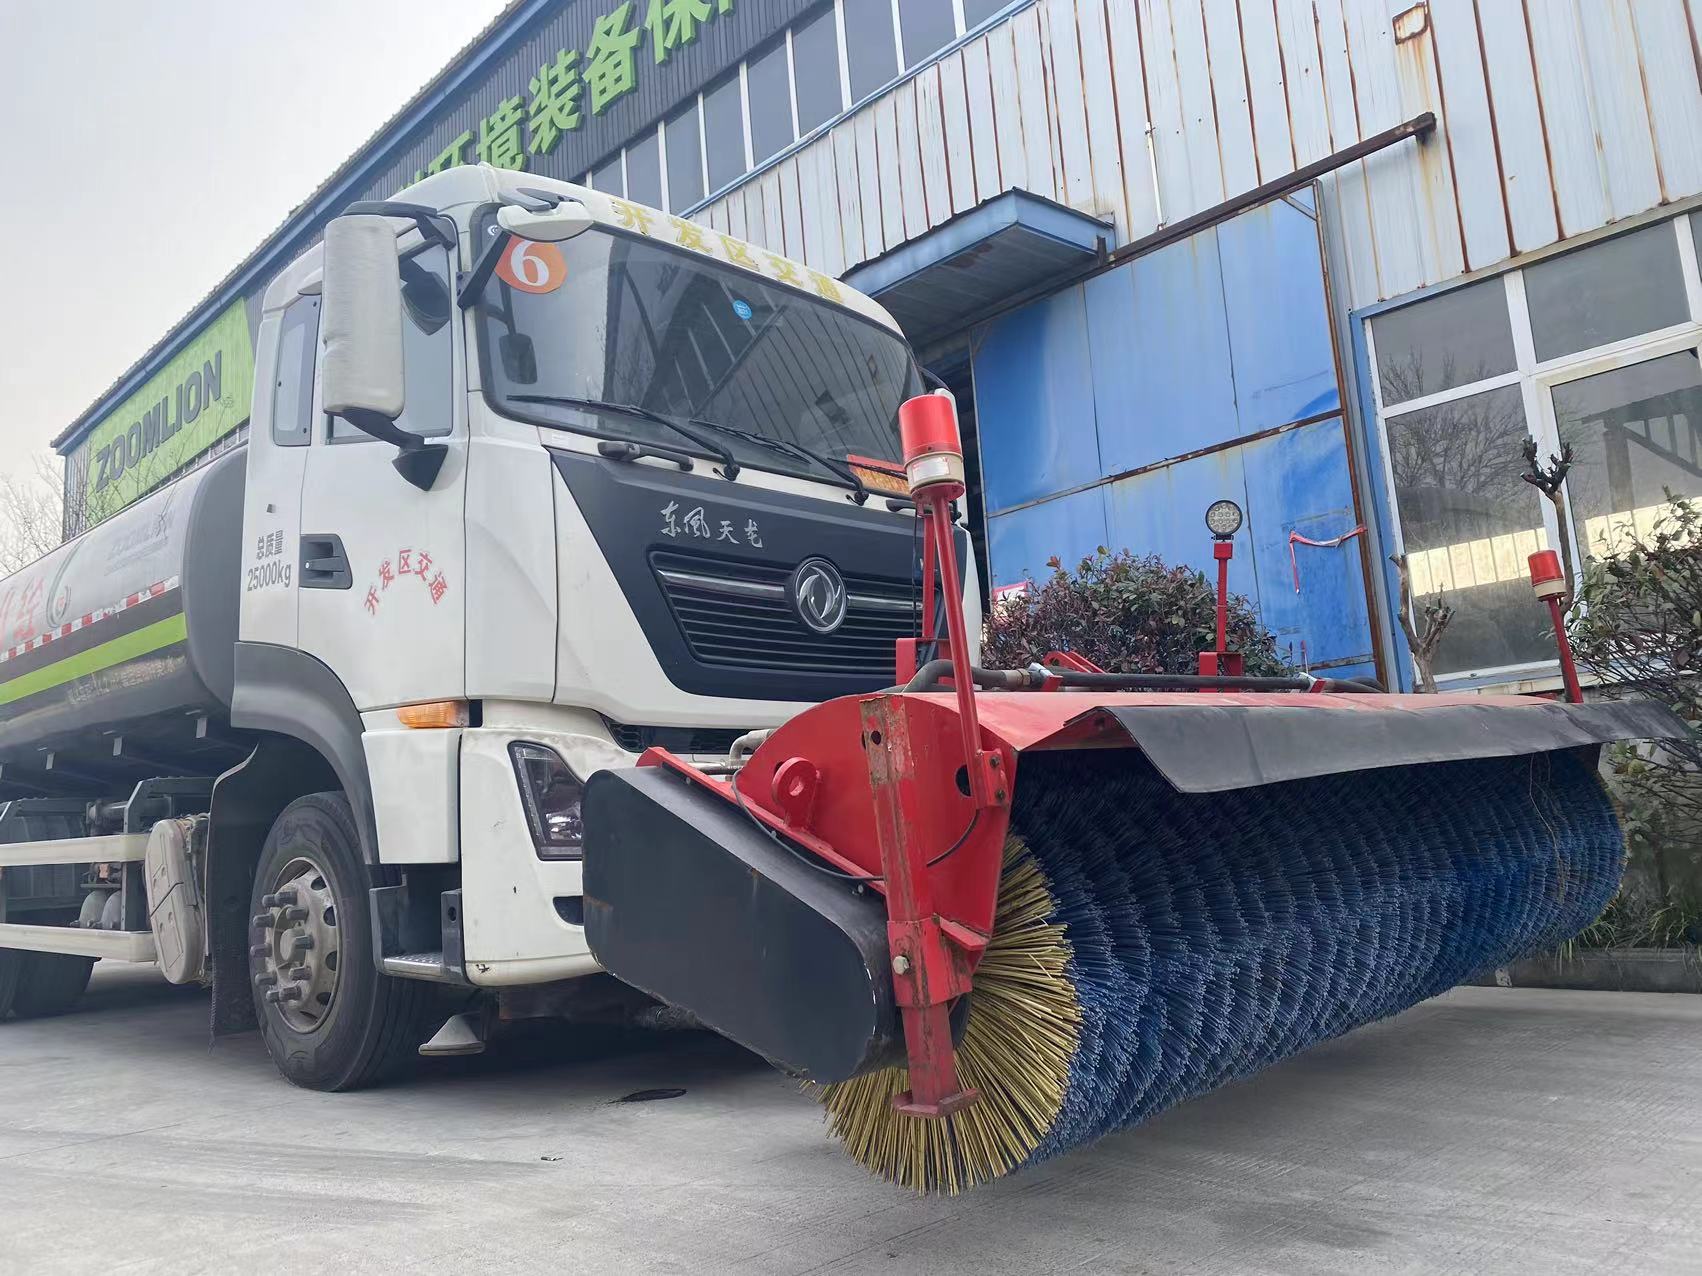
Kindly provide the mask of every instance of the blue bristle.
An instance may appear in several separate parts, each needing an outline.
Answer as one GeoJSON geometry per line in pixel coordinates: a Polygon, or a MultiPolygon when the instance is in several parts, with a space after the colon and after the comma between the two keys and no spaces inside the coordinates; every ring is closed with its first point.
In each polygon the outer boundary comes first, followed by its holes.
{"type": "Polygon", "coordinates": [[[1624,845],[1613,808],[1587,763],[1570,755],[1464,761],[1330,776],[1217,794],[1179,794],[1138,754],[1024,756],[1012,822],[1049,878],[1074,954],[1068,970],[1084,1013],[1080,1039],[1060,1114],[1030,1161],[1058,1154],[1334,1036],[1404,1009],[1490,967],[1553,946],[1588,924],[1617,889],[1624,845]]]}

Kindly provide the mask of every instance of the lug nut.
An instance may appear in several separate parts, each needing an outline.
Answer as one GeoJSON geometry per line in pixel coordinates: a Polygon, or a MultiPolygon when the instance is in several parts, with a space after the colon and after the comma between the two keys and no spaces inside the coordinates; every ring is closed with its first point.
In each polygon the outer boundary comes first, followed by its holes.
{"type": "Polygon", "coordinates": [[[253,976],[253,985],[259,988],[269,988],[277,982],[277,976],[270,972],[262,972],[253,976]]]}
{"type": "Polygon", "coordinates": [[[269,913],[261,913],[254,915],[251,919],[251,926],[264,929],[269,929],[273,927],[275,920],[273,914],[269,913]]]}
{"type": "Polygon", "coordinates": [[[263,896],[261,902],[262,906],[271,908],[291,906],[297,903],[297,895],[295,891],[287,889],[263,896]]]}
{"type": "Polygon", "coordinates": [[[307,920],[309,914],[307,908],[297,907],[286,907],[281,916],[284,924],[296,924],[307,920]]]}
{"type": "Polygon", "coordinates": [[[257,944],[250,947],[249,952],[250,956],[256,958],[263,958],[269,955],[270,951],[270,946],[266,944],[257,944]]]}
{"type": "Polygon", "coordinates": [[[266,991],[265,998],[268,1002],[274,1004],[298,1001],[303,997],[303,989],[298,985],[291,984],[281,988],[271,988],[266,991]]]}
{"type": "Polygon", "coordinates": [[[309,934],[302,934],[295,937],[293,945],[294,953],[299,954],[311,951],[315,946],[313,936],[309,934]]]}

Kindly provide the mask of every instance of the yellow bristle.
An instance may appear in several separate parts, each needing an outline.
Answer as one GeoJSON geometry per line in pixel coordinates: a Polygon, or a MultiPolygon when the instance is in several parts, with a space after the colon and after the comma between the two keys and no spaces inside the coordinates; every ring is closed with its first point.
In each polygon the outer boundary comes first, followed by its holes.
{"type": "Polygon", "coordinates": [[[956,1058],[960,1084],[979,1093],[979,1101],[945,1119],[924,1119],[897,1113],[892,1099],[908,1089],[907,1069],[893,1068],[841,1083],[811,1088],[826,1108],[830,1129],[854,1158],[875,1174],[916,1191],[956,1193],[1010,1172],[1027,1158],[1049,1132],[1062,1104],[1080,1029],[1081,1012],[1066,968],[1072,954],[1062,926],[1048,921],[1057,907],[1043,872],[1020,838],[1007,839],[993,936],[975,972],[969,1017],[956,1058]]]}

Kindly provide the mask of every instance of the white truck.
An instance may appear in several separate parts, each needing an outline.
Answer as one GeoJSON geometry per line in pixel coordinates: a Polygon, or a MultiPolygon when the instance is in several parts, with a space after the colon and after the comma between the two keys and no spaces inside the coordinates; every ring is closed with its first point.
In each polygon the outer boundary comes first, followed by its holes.
{"type": "MultiPolygon", "coordinates": [[[[377,1081],[413,1053],[452,1008],[524,1015],[575,1004],[598,971],[582,930],[580,792],[586,777],[657,744],[693,758],[726,757],[743,734],[777,725],[811,702],[892,683],[895,640],[917,631],[917,521],[897,475],[896,407],[921,388],[919,368],[891,317],[874,302],[798,263],[661,212],[560,182],[478,166],[433,175],[390,202],[353,206],[266,291],[248,442],[109,518],[0,585],[0,1021],[61,1011],[82,994],[94,960],[156,961],[169,980],[211,984],[214,1035],[258,1025],[280,1070],[297,1085],[339,1090],[377,1081]]],[[[478,1045],[478,1028],[447,1022],[442,1049],[478,1045]]]]}

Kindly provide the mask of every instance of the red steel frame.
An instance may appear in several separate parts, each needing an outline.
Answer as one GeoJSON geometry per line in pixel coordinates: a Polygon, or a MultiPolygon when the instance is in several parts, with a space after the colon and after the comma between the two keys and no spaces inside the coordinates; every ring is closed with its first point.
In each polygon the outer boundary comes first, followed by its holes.
{"type": "MultiPolygon", "coordinates": [[[[778,726],[730,780],[712,776],[659,748],[644,753],[639,765],[664,766],[743,809],[750,818],[886,899],[892,980],[904,1032],[911,1090],[894,1101],[899,1110],[922,1117],[943,1117],[976,1099],[958,1080],[950,1020],[951,1004],[971,990],[972,974],[990,938],[1019,758],[1022,750],[1129,747],[1129,736],[1107,709],[1124,706],[1198,704],[1196,691],[991,695],[980,701],[975,690],[950,510],[963,487],[937,480],[914,491],[923,535],[922,637],[899,641],[898,662],[904,680],[937,641],[936,598],[946,617],[942,654],[952,662],[950,690],[891,691],[826,701],[778,726]]],[[[1383,695],[1273,695],[1233,690],[1217,692],[1217,704],[1247,706],[1276,702],[1327,715],[1385,708],[1408,698],[1383,695]]],[[[1217,650],[1201,654],[1201,672],[1239,673],[1238,654],[1226,652],[1228,543],[1214,549],[1219,568],[1217,650]]],[[[1053,652],[1042,663],[1047,669],[1101,672],[1073,653],[1053,652]]],[[[1483,703],[1476,695],[1425,696],[1426,707],[1483,703]]],[[[1061,678],[1039,681],[1036,690],[1060,690],[1061,678]]],[[[1564,626],[1556,623],[1566,665],[1564,626]]],[[[1507,697],[1508,707],[1533,703],[1507,697]]]]}

